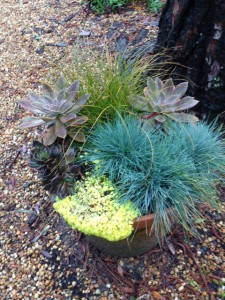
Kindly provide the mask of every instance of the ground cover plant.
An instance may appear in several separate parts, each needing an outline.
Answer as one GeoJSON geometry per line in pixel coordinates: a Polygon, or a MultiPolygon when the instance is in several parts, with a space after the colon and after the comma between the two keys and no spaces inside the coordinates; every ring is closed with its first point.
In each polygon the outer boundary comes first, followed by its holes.
{"type": "MultiPolygon", "coordinates": [[[[88,2],[88,6],[95,12],[99,14],[114,12],[120,8],[125,6],[132,2],[129,0],[89,0],[88,2]]],[[[146,5],[147,3],[147,7],[151,12],[156,13],[162,8],[163,4],[160,0],[147,0],[146,5]]]]}

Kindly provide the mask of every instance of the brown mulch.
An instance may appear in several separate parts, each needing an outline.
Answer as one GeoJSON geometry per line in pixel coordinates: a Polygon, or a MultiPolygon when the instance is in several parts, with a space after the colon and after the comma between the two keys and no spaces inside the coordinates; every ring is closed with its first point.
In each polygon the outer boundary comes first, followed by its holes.
{"type": "Polygon", "coordinates": [[[36,173],[30,169],[27,162],[32,142],[37,135],[37,129],[23,132],[18,129],[19,120],[27,114],[16,106],[15,100],[26,96],[29,91],[38,91],[41,81],[46,81],[55,74],[54,65],[62,60],[70,61],[74,45],[78,43],[83,47],[92,46],[100,49],[106,43],[113,45],[118,36],[126,36],[131,44],[138,46],[148,40],[153,40],[157,34],[157,24],[159,16],[150,14],[142,4],[136,3],[119,13],[99,16],[85,10],[80,1],[56,0],[4,0],[1,5],[0,14],[0,129],[0,245],[0,299],[9,300],[31,300],[35,299],[46,300],[97,299],[101,300],[112,299],[162,299],[174,300],[201,299],[225,299],[225,238],[224,190],[221,191],[222,207],[221,212],[216,212],[204,207],[200,207],[208,220],[204,225],[199,219],[198,229],[200,234],[198,239],[184,234],[179,228],[174,228],[174,232],[162,250],[158,248],[139,258],[117,259],[100,253],[86,242],[84,237],[67,226],[52,209],[50,197],[42,188],[36,173]],[[147,33],[144,39],[137,40],[138,34],[145,29],[147,33]]]}

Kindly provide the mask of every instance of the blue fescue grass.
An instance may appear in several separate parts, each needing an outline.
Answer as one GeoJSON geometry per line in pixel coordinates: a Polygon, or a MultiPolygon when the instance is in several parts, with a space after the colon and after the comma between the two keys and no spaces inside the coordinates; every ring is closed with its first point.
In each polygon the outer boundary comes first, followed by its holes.
{"type": "Polygon", "coordinates": [[[104,124],[99,124],[92,135],[89,142],[87,160],[96,162],[98,173],[106,175],[115,182],[122,195],[121,201],[131,200],[143,214],[155,213],[154,228],[159,237],[171,228],[171,220],[167,213],[167,209],[172,207],[171,215],[172,219],[179,223],[187,230],[194,232],[195,228],[195,218],[202,218],[197,206],[202,203],[208,203],[217,208],[217,195],[216,184],[224,181],[225,169],[225,144],[222,137],[223,133],[222,129],[216,127],[215,123],[208,125],[201,121],[196,124],[181,124],[172,122],[166,132],[143,125],[142,121],[131,116],[126,118],[117,117],[115,121],[104,124]],[[163,226],[166,230],[164,232],[160,231],[163,226]]]}
{"type": "Polygon", "coordinates": [[[109,122],[105,124],[99,124],[90,138],[88,143],[86,159],[92,161],[98,161],[98,169],[100,173],[108,176],[111,180],[116,181],[120,180],[128,171],[132,170],[136,173],[145,164],[147,168],[152,162],[153,151],[151,139],[156,139],[157,137],[152,130],[151,136],[145,132],[142,127],[142,122],[131,116],[127,116],[125,119],[120,116],[115,119],[115,122],[109,122]]]}
{"type": "Polygon", "coordinates": [[[197,172],[205,176],[209,176],[216,180],[216,179],[221,180],[225,174],[225,142],[223,138],[224,132],[221,126],[217,126],[215,122],[208,124],[204,121],[199,121],[196,125],[188,124],[182,125],[178,123],[171,123],[170,126],[169,135],[173,137],[175,140],[179,140],[182,149],[184,149],[190,155],[193,160],[196,167],[197,172]]]}

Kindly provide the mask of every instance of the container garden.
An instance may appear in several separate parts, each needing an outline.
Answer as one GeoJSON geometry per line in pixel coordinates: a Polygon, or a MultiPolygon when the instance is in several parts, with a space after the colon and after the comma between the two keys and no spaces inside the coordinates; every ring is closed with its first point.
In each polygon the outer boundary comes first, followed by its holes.
{"type": "MultiPolygon", "coordinates": [[[[62,78],[55,89],[47,85],[43,85],[43,96],[29,95],[30,100],[18,100],[19,105],[39,116],[26,118],[21,125],[22,129],[46,124],[47,126],[41,137],[41,144],[36,143],[31,155],[30,166],[37,169],[46,189],[52,193],[56,193],[59,197],[53,205],[55,209],[71,227],[84,233],[92,244],[102,251],[115,256],[124,257],[141,255],[152,249],[162,240],[166,238],[166,234],[175,222],[193,234],[195,230],[196,219],[203,218],[197,207],[203,203],[207,203],[216,208],[218,207],[218,193],[216,188],[220,183],[224,184],[225,172],[225,145],[222,128],[199,120],[194,115],[181,112],[191,108],[199,102],[192,97],[184,96],[188,86],[187,81],[175,86],[171,78],[164,82],[158,78],[154,79],[148,78],[147,85],[142,94],[131,96],[123,111],[118,112],[115,106],[116,117],[97,118],[93,123],[81,113],[86,108],[90,117],[94,104],[85,106],[90,94],[80,96],[78,92],[79,82],[75,81],[69,88],[62,78]]],[[[108,106],[102,110],[107,111],[108,106]]]]}
{"type": "Polygon", "coordinates": [[[88,241],[101,251],[107,254],[118,257],[133,257],[144,254],[149,251],[156,247],[159,243],[159,237],[155,234],[153,226],[154,218],[154,214],[150,214],[145,216],[140,217],[134,220],[133,225],[133,231],[131,235],[127,238],[119,241],[114,242],[95,236],[87,236],[88,241]]]}

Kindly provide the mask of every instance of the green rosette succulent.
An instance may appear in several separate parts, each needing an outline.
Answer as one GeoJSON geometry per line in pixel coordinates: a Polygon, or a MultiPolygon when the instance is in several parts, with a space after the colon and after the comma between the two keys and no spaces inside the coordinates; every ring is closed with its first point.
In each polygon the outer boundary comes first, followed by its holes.
{"type": "Polygon", "coordinates": [[[76,193],[54,203],[54,208],[66,221],[73,229],[76,229],[88,235],[92,235],[103,238],[110,241],[118,241],[126,238],[131,235],[133,228],[133,220],[139,216],[140,214],[139,210],[129,201],[125,203],[119,203],[120,198],[119,194],[115,186],[109,180],[104,177],[99,178],[97,177],[89,176],[83,181],[78,182],[75,189],[76,193]]]}
{"type": "Polygon", "coordinates": [[[175,86],[171,78],[163,82],[158,76],[156,79],[148,78],[147,81],[147,87],[145,87],[143,92],[145,96],[135,95],[131,96],[130,100],[130,104],[137,110],[144,113],[143,119],[149,120],[153,119],[158,122],[163,123],[169,119],[180,122],[195,122],[199,120],[196,116],[182,112],[189,109],[198,104],[198,101],[192,97],[188,96],[184,96],[187,90],[188,86],[188,82],[183,82],[175,86]]]}
{"type": "Polygon", "coordinates": [[[54,143],[58,137],[64,139],[68,135],[72,137],[76,141],[81,142],[85,142],[85,136],[82,130],[83,124],[87,122],[88,118],[85,116],[79,116],[78,114],[85,104],[90,95],[86,94],[77,99],[79,85],[79,81],[74,81],[68,89],[62,77],[55,85],[55,87],[45,84],[42,85],[42,97],[32,93],[28,94],[28,99],[17,100],[17,103],[26,110],[38,115],[25,118],[20,125],[21,130],[46,124],[47,125],[47,129],[42,136],[43,145],[48,146],[54,143]]]}

